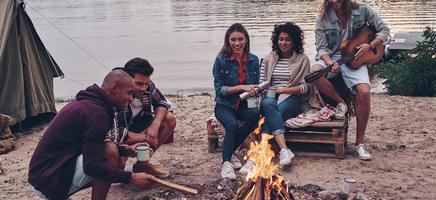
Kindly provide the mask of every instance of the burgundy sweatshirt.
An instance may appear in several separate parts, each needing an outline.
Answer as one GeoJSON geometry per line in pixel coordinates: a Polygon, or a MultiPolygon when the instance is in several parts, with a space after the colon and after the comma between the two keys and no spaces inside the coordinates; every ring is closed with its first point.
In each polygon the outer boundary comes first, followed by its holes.
{"type": "Polygon", "coordinates": [[[65,199],[71,185],[75,168],[76,158],[83,153],[84,169],[85,174],[94,178],[114,183],[129,183],[131,178],[131,172],[121,170],[113,168],[105,164],[105,138],[113,123],[114,111],[108,100],[106,95],[102,89],[95,84],[79,92],[76,97],[76,101],[71,102],[67,105],[58,113],[49,126],[40,140],[37,146],[30,162],[28,180],[32,186],[50,199],[65,199]]]}

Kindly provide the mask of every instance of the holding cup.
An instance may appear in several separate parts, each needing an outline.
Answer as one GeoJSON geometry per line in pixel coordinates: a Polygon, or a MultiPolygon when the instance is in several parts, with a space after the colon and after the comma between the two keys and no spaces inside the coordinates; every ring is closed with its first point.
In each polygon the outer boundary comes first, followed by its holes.
{"type": "Polygon", "coordinates": [[[137,161],[143,162],[145,161],[149,161],[151,154],[152,156],[153,151],[149,145],[145,144],[141,144],[141,145],[136,146],[137,156],[137,161]]]}
{"type": "Polygon", "coordinates": [[[274,98],[276,97],[276,89],[278,88],[272,88],[272,87],[268,89],[266,95],[267,97],[274,98]]]}
{"type": "Polygon", "coordinates": [[[257,108],[257,102],[256,104],[257,98],[255,97],[251,97],[247,98],[247,108],[257,108]]]}

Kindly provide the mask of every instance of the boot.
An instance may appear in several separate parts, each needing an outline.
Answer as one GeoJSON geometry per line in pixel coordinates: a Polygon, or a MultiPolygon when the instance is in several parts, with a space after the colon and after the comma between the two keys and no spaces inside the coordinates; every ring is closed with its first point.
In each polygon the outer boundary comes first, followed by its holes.
{"type": "Polygon", "coordinates": [[[158,167],[156,167],[147,161],[137,161],[133,166],[132,171],[135,173],[144,172],[148,174],[152,175],[159,178],[166,178],[169,176],[170,172],[163,169],[159,169],[158,167]]]}

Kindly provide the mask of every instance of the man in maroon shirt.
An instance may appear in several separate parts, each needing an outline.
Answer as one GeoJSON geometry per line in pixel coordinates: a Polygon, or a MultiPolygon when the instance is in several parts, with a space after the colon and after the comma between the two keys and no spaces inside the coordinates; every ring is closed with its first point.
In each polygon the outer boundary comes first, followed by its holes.
{"type": "Polygon", "coordinates": [[[113,126],[115,109],[125,110],[132,99],[133,83],[132,78],[126,73],[120,70],[114,70],[106,76],[101,86],[93,85],[78,93],[75,100],[67,105],[56,115],[39,142],[30,162],[28,180],[39,196],[50,199],[64,199],[88,185],[92,185],[92,199],[105,199],[112,183],[129,183],[138,187],[146,187],[155,177],[145,173],[135,173],[124,171],[125,159],[121,153],[126,151],[120,151],[119,147],[106,137],[113,126]]]}

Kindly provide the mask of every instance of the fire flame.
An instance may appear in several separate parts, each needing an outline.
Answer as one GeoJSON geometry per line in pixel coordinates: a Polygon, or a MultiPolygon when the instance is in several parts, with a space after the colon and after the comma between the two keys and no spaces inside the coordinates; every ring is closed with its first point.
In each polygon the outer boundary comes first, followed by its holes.
{"type": "MultiPolygon", "coordinates": [[[[268,134],[262,134],[262,125],[266,122],[264,117],[259,120],[258,127],[254,131],[254,135],[257,139],[253,142],[251,142],[250,147],[244,159],[249,159],[254,160],[255,164],[252,169],[248,174],[246,178],[246,182],[257,183],[261,184],[255,184],[249,191],[243,199],[269,199],[272,197],[276,197],[273,199],[279,199],[290,200],[294,199],[292,195],[289,190],[287,183],[281,175],[277,174],[278,168],[279,170],[279,165],[271,162],[272,158],[276,156],[270,145],[268,141],[274,137],[268,134]],[[259,191],[262,195],[258,196],[259,191]],[[261,134],[261,140],[258,142],[260,138],[259,138],[261,134]]],[[[239,194],[243,189],[243,185],[238,190],[239,194]]]]}
{"type": "Polygon", "coordinates": [[[271,149],[271,145],[269,144],[269,140],[273,138],[273,136],[266,134],[262,134],[262,139],[260,143],[256,141],[250,144],[250,148],[247,153],[247,157],[255,162],[255,166],[253,168],[248,174],[246,178],[247,182],[251,178],[254,182],[260,177],[267,179],[271,177],[275,174],[279,167],[278,165],[271,162],[272,159],[275,155],[274,151],[271,149]]]}

